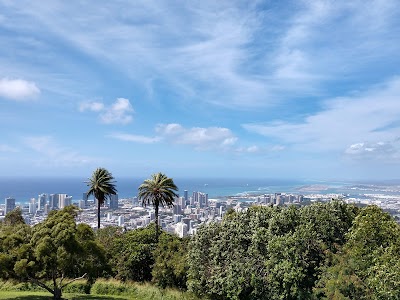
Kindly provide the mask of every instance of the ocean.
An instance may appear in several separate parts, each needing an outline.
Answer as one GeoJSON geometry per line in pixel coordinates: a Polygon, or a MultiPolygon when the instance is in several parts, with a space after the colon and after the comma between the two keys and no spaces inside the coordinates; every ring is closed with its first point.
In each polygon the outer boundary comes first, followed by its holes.
{"type": "MultiPolygon", "coordinates": [[[[195,191],[208,193],[209,198],[221,198],[229,196],[249,194],[266,194],[278,192],[291,192],[296,193],[300,187],[311,183],[310,182],[291,180],[265,179],[232,179],[210,178],[174,178],[175,183],[179,189],[179,195],[183,196],[184,190],[188,190],[189,196],[195,191]]],[[[6,178],[0,178],[0,204],[4,203],[6,197],[14,197],[18,203],[28,203],[31,198],[37,198],[39,194],[45,193],[48,194],[62,193],[72,196],[73,201],[80,200],[88,188],[85,182],[87,178],[70,177],[66,178],[42,178],[38,177],[30,178],[6,178]]],[[[120,199],[133,197],[137,195],[138,188],[145,178],[116,178],[116,185],[120,199]]]]}
{"type": "MultiPolygon", "coordinates": [[[[400,180],[395,181],[368,183],[337,181],[297,180],[265,179],[244,179],[238,178],[234,179],[214,178],[174,178],[175,184],[179,187],[178,195],[183,196],[184,190],[188,190],[189,196],[195,191],[207,193],[210,199],[222,199],[229,196],[262,195],[280,192],[306,195],[315,193],[320,194],[343,194],[351,196],[358,196],[366,193],[383,193],[387,195],[393,195],[400,196],[400,180]]],[[[17,203],[24,204],[28,203],[31,198],[38,198],[38,194],[67,194],[72,197],[72,202],[83,199],[83,195],[88,189],[86,184],[87,178],[73,177],[67,177],[63,178],[59,177],[48,178],[44,177],[9,177],[0,177],[0,204],[3,204],[6,197],[11,197],[15,198],[17,203]]],[[[137,195],[138,187],[146,178],[128,178],[116,178],[116,185],[120,199],[133,197],[137,195]]]]}

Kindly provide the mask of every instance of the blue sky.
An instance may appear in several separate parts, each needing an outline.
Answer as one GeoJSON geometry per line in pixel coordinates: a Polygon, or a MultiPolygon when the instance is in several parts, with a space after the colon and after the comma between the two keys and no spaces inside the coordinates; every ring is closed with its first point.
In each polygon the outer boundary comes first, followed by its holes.
{"type": "Polygon", "coordinates": [[[397,0],[359,1],[131,1],[0,1],[0,176],[89,176],[96,167],[106,167],[116,176],[148,177],[151,173],[161,171],[172,177],[263,177],[319,179],[371,179],[400,178],[400,7],[397,0]]]}

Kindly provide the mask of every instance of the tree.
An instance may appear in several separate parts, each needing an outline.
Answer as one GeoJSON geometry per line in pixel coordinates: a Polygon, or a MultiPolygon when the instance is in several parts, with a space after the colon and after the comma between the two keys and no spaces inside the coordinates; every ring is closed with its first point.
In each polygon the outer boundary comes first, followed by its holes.
{"type": "Polygon", "coordinates": [[[152,222],[148,227],[127,231],[115,237],[108,245],[110,256],[110,264],[114,272],[116,278],[122,280],[132,280],[141,282],[146,281],[151,281],[152,277],[152,268],[154,264],[154,254],[153,254],[157,244],[156,236],[154,234],[154,225],[152,222]]]}
{"type": "Polygon", "coordinates": [[[87,192],[87,196],[93,195],[97,200],[98,228],[100,228],[100,208],[103,204],[106,199],[111,197],[111,195],[116,195],[117,191],[114,182],[115,184],[114,178],[110,172],[103,168],[97,168],[93,173],[91,178],[86,182],[89,189],[87,192]]]}
{"type": "Polygon", "coordinates": [[[76,264],[72,266],[71,271],[69,276],[72,278],[80,276],[80,274],[87,273],[88,280],[92,282],[97,278],[104,277],[110,273],[110,268],[107,259],[106,255],[106,251],[103,246],[96,239],[95,234],[90,226],[83,223],[77,224],[76,238],[86,254],[85,257],[79,256],[76,264]]]}
{"type": "Polygon", "coordinates": [[[4,224],[8,225],[12,225],[12,226],[20,224],[26,224],[22,215],[22,211],[20,207],[18,207],[13,210],[7,213],[4,219],[4,224]]]}
{"type": "Polygon", "coordinates": [[[175,235],[163,232],[160,236],[157,246],[153,253],[155,262],[153,266],[152,273],[153,281],[160,287],[164,289],[168,287],[177,288],[184,290],[186,289],[187,274],[188,268],[187,260],[188,242],[187,238],[182,239],[175,235]]]}
{"type": "Polygon", "coordinates": [[[290,206],[286,208],[253,206],[244,212],[231,213],[225,216],[221,223],[211,223],[200,226],[196,235],[192,238],[188,247],[188,289],[196,294],[214,299],[250,300],[263,299],[280,300],[311,299],[315,283],[321,273],[321,268],[326,260],[326,253],[345,243],[345,236],[353,221],[357,211],[353,206],[337,201],[333,201],[329,203],[315,204],[301,208],[290,206]]]}
{"type": "Polygon", "coordinates": [[[331,257],[329,264],[325,267],[314,292],[319,299],[324,296],[328,299],[399,299],[400,291],[400,274],[399,270],[400,264],[400,227],[396,222],[389,214],[382,211],[379,207],[371,205],[362,209],[354,220],[351,229],[346,235],[347,241],[339,251],[331,257]]]}
{"type": "Polygon", "coordinates": [[[15,263],[20,259],[25,257],[26,253],[30,251],[29,241],[30,241],[32,231],[30,226],[24,223],[20,209],[18,208],[6,214],[4,222],[0,222],[0,277],[4,279],[14,278],[18,278],[18,277],[13,270],[15,263]]]}
{"type": "Polygon", "coordinates": [[[143,207],[151,203],[155,209],[156,236],[158,240],[159,232],[159,206],[173,206],[174,198],[179,196],[174,192],[179,190],[174,183],[172,178],[168,178],[165,174],[157,173],[153,174],[151,179],[146,179],[139,187],[139,192],[138,196],[140,200],[141,199],[143,207]]]}
{"type": "Polygon", "coordinates": [[[71,274],[71,268],[88,256],[84,248],[77,238],[77,228],[75,220],[76,212],[69,207],[59,211],[52,211],[46,219],[32,228],[32,234],[28,246],[23,253],[19,253],[18,258],[14,265],[13,271],[21,277],[45,289],[52,294],[54,299],[61,299],[63,288],[74,281],[83,278],[86,274],[66,282],[63,281],[71,274]],[[51,280],[52,286],[46,283],[47,280],[51,280]]]}

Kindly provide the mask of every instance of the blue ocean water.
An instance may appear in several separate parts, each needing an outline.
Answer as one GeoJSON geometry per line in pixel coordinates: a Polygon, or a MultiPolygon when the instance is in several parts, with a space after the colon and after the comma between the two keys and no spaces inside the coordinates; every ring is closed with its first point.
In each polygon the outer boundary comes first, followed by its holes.
{"type": "MultiPolygon", "coordinates": [[[[210,178],[174,178],[174,182],[178,186],[180,195],[183,196],[184,190],[188,190],[189,196],[194,191],[198,191],[208,193],[210,198],[222,198],[228,196],[247,194],[266,194],[278,192],[296,192],[298,187],[308,184],[304,181],[269,179],[232,179],[210,178]]],[[[5,197],[14,197],[18,203],[27,203],[32,198],[37,198],[39,194],[44,193],[48,194],[57,193],[64,193],[72,196],[73,200],[80,200],[88,188],[85,182],[87,178],[72,177],[66,178],[41,178],[37,177],[33,178],[8,178],[2,177],[0,180],[0,203],[4,203],[5,197]]],[[[116,178],[116,185],[118,192],[120,198],[129,198],[137,195],[138,188],[145,178],[116,178]]]]}

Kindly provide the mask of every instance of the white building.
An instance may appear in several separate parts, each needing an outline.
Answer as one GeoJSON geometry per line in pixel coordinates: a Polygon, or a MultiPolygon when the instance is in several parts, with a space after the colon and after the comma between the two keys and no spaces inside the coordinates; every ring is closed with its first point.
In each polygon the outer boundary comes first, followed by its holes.
{"type": "Polygon", "coordinates": [[[30,200],[29,207],[29,213],[31,214],[35,214],[37,210],[36,207],[35,198],[33,198],[30,200]]]}
{"type": "Polygon", "coordinates": [[[118,226],[123,227],[124,225],[124,216],[119,216],[118,219],[118,226]]]}
{"type": "Polygon", "coordinates": [[[184,222],[180,222],[176,224],[175,229],[175,233],[181,238],[187,236],[188,232],[188,228],[187,224],[183,223],[184,222]]]}

